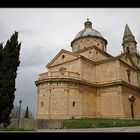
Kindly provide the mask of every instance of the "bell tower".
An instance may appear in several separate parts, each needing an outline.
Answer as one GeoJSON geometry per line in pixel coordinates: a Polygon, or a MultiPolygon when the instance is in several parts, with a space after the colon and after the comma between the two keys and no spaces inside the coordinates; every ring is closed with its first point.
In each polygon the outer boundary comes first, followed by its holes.
{"type": "Polygon", "coordinates": [[[134,36],[133,35],[128,25],[129,24],[126,24],[124,33],[122,47],[123,45],[123,50],[124,52],[129,51],[127,52],[132,53],[137,52],[137,44],[136,46],[137,43],[134,36]]]}

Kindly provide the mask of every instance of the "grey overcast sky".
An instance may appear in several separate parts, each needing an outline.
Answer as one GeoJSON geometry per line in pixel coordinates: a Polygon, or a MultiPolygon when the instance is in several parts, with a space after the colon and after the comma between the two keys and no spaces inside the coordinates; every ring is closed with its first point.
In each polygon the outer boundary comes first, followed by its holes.
{"type": "Polygon", "coordinates": [[[19,39],[22,43],[21,48],[20,60],[21,60],[20,66],[18,69],[18,75],[16,81],[16,86],[15,99],[14,104],[19,106],[19,100],[22,99],[22,107],[24,110],[28,104],[30,110],[35,114],[36,106],[36,101],[37,89],[34,82],[37,80],[38,74],[47,71],[46,67],[45,67],[62,48],[71,51],[71,47],[70,44],[78,32],[84,28],[84,23],[88,17],[93,24],[93,28],[100,32],[103,36],[108,42],[107,51],[114,56],[118,55],[122,50],[122,39],[124,32],[125,25],[127,22],[131,30],[137,41],[138,50],[140,50],[140,8],[30,8],[0,8],[0,42],[6,42],[15,31],[19,31],[19,39]]]}

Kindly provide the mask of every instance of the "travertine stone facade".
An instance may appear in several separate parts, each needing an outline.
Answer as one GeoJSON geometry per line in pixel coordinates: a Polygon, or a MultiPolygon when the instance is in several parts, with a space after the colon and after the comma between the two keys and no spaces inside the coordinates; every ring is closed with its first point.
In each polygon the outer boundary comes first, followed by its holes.
{"type": "Polygon", "coordinates": [[[137,52],[137,48],[135,38],[127,25],[126,25],[123,38],[123,52],[115,57],[107,53],[107,40],[96,30],[92,28],[92,24],[88,19],[84,24],[85,28],[76,35],[75,39],[71,42],[72,52],[63,49],[53,58],[51,62],[47,64],[48,72],[40,74],[38,79],[35,83],[37,87],[37,98],[36,115],[36,119],[74,119],[87,117],[90,118],[98,117],[105,118],[140,118],[140,57],[137,52]]]}
{"type": "Polygon", "coordinates": [[[102,39],[98,38],[94,37],[96,38],[93,38],[89,36],[87,37],[81,38],[77,40],[74,40],[74,42],[72,42],[72,48],[73,52],[75,52],[89,47],[94,45],[99,47],[101,50],[106,51],[106,45],[104,41],[102,39]]]}

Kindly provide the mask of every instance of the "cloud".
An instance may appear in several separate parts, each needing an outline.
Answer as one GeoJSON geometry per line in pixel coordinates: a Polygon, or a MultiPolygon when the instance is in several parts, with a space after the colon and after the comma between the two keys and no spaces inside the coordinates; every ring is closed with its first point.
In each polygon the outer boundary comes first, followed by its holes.
{"type": "Polygon", "coordinates": [[[28,28],[23,28],[19,30],[19,34],[22,35],[29,37],[29,36],[33,36],[37,35],[38,32],[32,29],[28,28]]]}
{"type": "Polygon", "coordinates": [[[21,44],[21,50],[20,55],[21,65],[22,67],[37,66],[43,65],[45,66],[53,57],[56,53],[57,49],[53,49],[55,47],[53,47],[54,45],[45,44],[43,45],[35,45],[29,46],[29,45],[25,47],[24,43],[22,46],[21,44]],[[52,50],[51,48],[52,47],[52,50]]]}
{"type": "Polygon", "coordinates": [[[17,107],[19,102],[19,100],[22,99],[22,108],[25,109],[26,109],[27,105],[28,105],[32,112],[35,113],[36,99],[37,93],[37,89],[35,85],[35,81],[37,80],[39,72],[40,73],[44,71],[42,70],[46,70],[42,67],[44,66],[38,66],[34,67],[30,66],[31,67],[19,67],[17,72],[18,72],[17,78],[16,81],[16,86],[15,99],[14,103],[17,107]]]}
{"type": "Polygon", "coordinates": [[[2,21],[0,21],[0,42],[4,42],[5,43],[10,37],[9,33],[9,29],[7,25],[2,21]]]}

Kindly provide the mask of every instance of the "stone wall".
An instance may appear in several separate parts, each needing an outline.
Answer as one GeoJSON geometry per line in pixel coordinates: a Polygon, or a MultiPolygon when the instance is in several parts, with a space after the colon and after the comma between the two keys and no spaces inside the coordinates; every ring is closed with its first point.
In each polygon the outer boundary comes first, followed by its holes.
{"type": "Polygon", "coordinates": [[[97,105],[96,107],[97,102],[96,89],[94,88],[90,88],[87,86],[88,87],[83,88],[85,87],[82,87],[82,100],[83,98],[82,103],[82,107],[83,105],[82,112],[82,116],[85,117],[92,117],[90,118],[96,117],[96,109],[97,105]]]}
{"type": "Polygon", "coordinates": [[[54,61],[51,65],[52,66],[56,65],[67,62],[68,61],[70,61],[76,58],[76,56],[74,56],[65,52],[61,53],[63,54],[59,54],[61,55],[56,59],[54,61]]]}
{"type": "Polygon", "coordinates": [[[95,97],[96,90],[95,92],[96,89],[89,86],[82,85],[78,83],[72,82],[52,82],[51,84],[46,87],[46,89],[43,89],[39,91],[38,96],[38,103],[37,110],[36,119],[65,119],[80,118],[84,116],[96,116],[96,95],[95,97]],[[41,102],[43,102],[43,106],[42,107],[41,102]]]}
{"type": "Polygon", "coordinates": [[[138,87],[138,80],[137,75],[137,71],[133,69],[125,64],[121,62],[120,65],[120,69],[121,79],[126,82],[130,84],[138,87]],[[130,72],[130,81],[129,83],[127,71],[129,68],[130,72]]]}
{"type": "Polygon", "coordinates": [[[95,83],[96,81],[96,66],[93,64],[84,60],[81,60],[81,75],[80,75],[82,79],[86,79],[84,80],[95,83]]]}
{"type": "Polygon", "coordinates": [[[134,108],[133,106],[134,110],[134,118],[140,118],[140,96],[139,92],[131,89],[130,88],[122,87],[123,102],[125,117],[128,118],[132,118],[131,111],[130,103],[129,100],[129,96],[132,95],[135,97],[134,108]]]}
{"type": "Polygon", "coordinates": [[[85,37],[87,38],[83,38],[75,40],[72,45],[72,51],[75,52],[81,50],[85,48],[87,48],[93,45],[94,45],[105,51],[106,51],[106,47],[105,43],[102,39],[93,37],[85,37]]]}
{"type": "Polygon", "coordinates": [[[78,54],[83,56],[91,60],[96,61],[104,60],[108,58],[106,55],[98,51],[97,49],[93,48],[86,51],[83,51],[79,53],[78,54]]]}
{"type": "Polygon", "coordinates": [[[121,87],[119,86],[111,86],[109,87],[100,88],[98,89],[97,98],[97,103],[98,101],[97,107],[98,111],[97,109],[98,115],[96,115],[100,117],[115,118],[122,118],[124,117],[123,106],[122,100],[121,87]]]}
{"type": "Polygon", "coordinates": [[[101,65],[96,65],[96,82],[99,83],[113,82],[116,81],[121,78],[120,76],[119,67],[120,69],[119,62],[120,61],[116,60],[114,61],[110,61],[105,63],[99,64],[101,65]]]}
{"type": "Polygon", "coordinates": [[[75,60],[70,62],[64,63],[60,65],[58,65],[48,68],[48,71],[58,71],[62,68],[65,68],[67,72],[68,71],[70,72],[74,72],[78,73],[76,72],[81,73],[79,72],[80,68],[80,63],[79,59],[75,60]]]}
{"type": "MultiPolygon", "coordinates": [[[[54,129],[63,128],[63,120],[55,120],[39,119],[20,119],[19,128],[30,129],[54,129]]],[[[13,119],[12,118],[11,123],[8,127],[9,128],[18,128],[18,119],[13,119]]]]}

